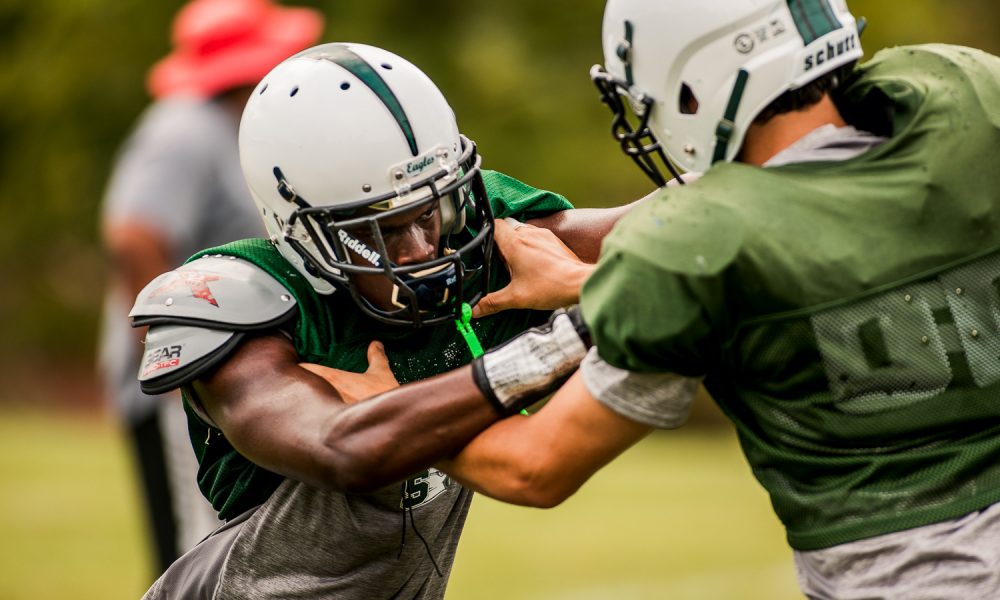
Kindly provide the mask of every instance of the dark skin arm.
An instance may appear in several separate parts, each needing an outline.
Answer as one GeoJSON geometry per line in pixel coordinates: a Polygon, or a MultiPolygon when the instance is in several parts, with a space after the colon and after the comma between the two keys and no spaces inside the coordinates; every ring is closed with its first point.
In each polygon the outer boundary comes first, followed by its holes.
{"type": "MultiPolygon", "coordinates": [[[[135,220],[105,223],[102,230],[103,241],[117,285],[123,287],[126,298],[135,298],[148,282],[172,268],[170,244],[159,229],[135,220]]],[[[141,346],[141,342],[145,335],[146,327],[135,329],[137,354],[141,346]]]]}
{"type": "MultiPolygon", "coordinates": [[[[556,506],[570,496],[597,471],[650,432],[651,428],[618,415],[593,398],[577,372],[555,394],[543,408],[529,418],[517,415],[494,424],[478,435],[453,458],[435,462],[436,466],[470,488],[505,502],[543,508],[556,506]]],[[[448,397],[451,404],[467,402],[474,397],[487,404],[472,380],[471,370],[466,367],[425,381],[419,389],[408,385],[378,396],[360,404],[379,403],[390,397],[399,400],[402,390],[414,395],[414,404],[419,404],[423,398],[448,397]]],[[[308,364],[310,370],[321,376],[334,386],[342,385],[344,372],[308,364]]],[[[387,366],[388,362],[379,346],[369,351],[370,363],[387,366]]]]}
{"type": "Polygon", "coordinates": [[[298,365],[298,357],[290,341],[278,333],[252,338],[243,343],[223,365],[193,385],[196,397],[236,450],[253,462],[272,471],[321,488],[356,493],[369,492],[402,479],[454,453],[497,418],[496,412],[478,395],[468,367],[463,367],[464,376],[454,376],[443,386],[433,378],[414,384],[403,393],[393,390],[380,397],[379,401],[348,406],[325,380],[298,365]],[[405,440],[406,452],[400,452],[401,440],[405,440]],[[412,394],[417,394],[421,400],[414,403],[412,394]]]}

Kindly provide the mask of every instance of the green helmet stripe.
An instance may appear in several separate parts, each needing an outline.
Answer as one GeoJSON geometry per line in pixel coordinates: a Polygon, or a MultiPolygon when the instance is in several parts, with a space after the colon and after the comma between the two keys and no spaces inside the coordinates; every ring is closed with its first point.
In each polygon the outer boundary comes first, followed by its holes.
{"type": "Polygon", "coordinates": [[[361,57],[346,47],[337,45],[331,48],[321,56],[342,67],[355,76],[371,90],[385,106],[396,121],[405,137],[413,156],[417,156],[419,151],[416,139],[410,122],[402,106],[390,87],[374,68],[361,57]]]}
{"type": "Polygon", "coordinates": [[[823,11],[828,20],[831,25],[831,31],[842,28],[842,26],[838,18],[832,9],[829,0],[823,0],[820,4],[823,11]]]}
{"type": "Polygon", "coordinates": [[[806,45],[831,32],[841,28],[841,25],[833,12],[828,0],[788,0],[788,6],[796,26],[806,45]]]}
{"type": "Polygon", "coordinates": [[[631,51],[633,39],[633,33],[634,29],[631,21],[627,20],[624,22],[625,28],[625,35],[628,48],[625,58],[625,69],[626,81],[629,86],[635,85],[634,84],[631,57],[631,51]]]}

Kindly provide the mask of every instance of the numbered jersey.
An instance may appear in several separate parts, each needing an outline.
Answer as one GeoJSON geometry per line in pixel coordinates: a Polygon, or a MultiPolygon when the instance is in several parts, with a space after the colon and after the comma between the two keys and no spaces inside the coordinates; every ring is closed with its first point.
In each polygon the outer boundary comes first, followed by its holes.
{"type": "Polygon", "coordinates": [[[800,550],[816,549],[956,517],[1000,500],[1000,152],[1000,60],[976,50],[936,45],[884,51],[862,67],[847,89],[842,108],[851,119],[890,139],[850,161],[794,164],[764,169],[734,163],[715,166],[696,185],[671,190],[629,214],[606,241],[599,269],[583,289],[583,311],[603,359],[637,372],[665,370],[706,378],[708,390],[737,426],[746,456],[786,527],[790,544],[800,550]]]}

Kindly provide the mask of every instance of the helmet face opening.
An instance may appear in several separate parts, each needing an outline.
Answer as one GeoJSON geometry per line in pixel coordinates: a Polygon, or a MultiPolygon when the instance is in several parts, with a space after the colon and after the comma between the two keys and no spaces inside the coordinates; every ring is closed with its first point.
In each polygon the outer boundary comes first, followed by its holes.
{"type": "Polygon", "coordinates": [[[365,314],[384,323],[419,327],[452,321],[460,315],[463,303],[474,304],[484,295],[489,281],[493,244],[493,215],[481,176],[479,157],[472,142],[462,137],[462,153],[450,168],[445,168],[424,179],[408,184],[402,192],[331,206],[313,205],[296,195],[291,184],[276,174],[276,185],[292,195],[297,206],[287,222],[285,241],[305,259],[306,268],[313,274],[347,291],[365,314]]]}

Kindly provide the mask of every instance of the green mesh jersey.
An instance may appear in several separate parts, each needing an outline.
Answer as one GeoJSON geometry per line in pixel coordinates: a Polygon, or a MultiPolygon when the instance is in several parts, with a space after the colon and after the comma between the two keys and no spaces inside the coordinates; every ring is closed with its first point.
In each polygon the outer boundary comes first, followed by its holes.
{"type": "Polygon", "coordinates": [[[582,309],[603,359],[616,366],[637,371],[668,371],[705,378],[706,387],[737,427],[745,455],[772,502],[794,549],[811,550],[952,518],[1000,501],[1000,59],[971,49],[934,45],[886,50],[858,69],[843,95],[843,112],[890,139],[856,158],[842,162],[811,162],[764,169],[734,163],[715,166],[695,185],[670,189],[626,216],[606,240],[598,269],[582,290],[582,309]]]}
{"type": "MultiPolygon", "coordinates": [[[[223,254],[241,257],[261,267],[287,288],[297,300],[299,312],[291,330],[295,347],[302,361],[355,372],[367,370],[367,346],[375,338],[383,342],[393,372],[400,384],[422,379],[459,367],[471,361],[471,354],[454,324],[416,329],[387,325],[365,316],[347,293],[336,292],[329,296],[318,295],[271,244],[262,239],[249,239],[202,251],[189,260],[194,260],[206,254],[223,254]]],[[[266,500],[282,481],[283,477],[258,467],[236,452],[218,430],[210,430],[184,403],[188,413],[189,431],[199,463],[199,486],[223,519],[231,518],[266,500]]],[[[536,189],[498,172],[483,171],[483,178],[496,218],[511,217],[524,220],[571,208],[565,198],[553,193],[536,189]]],[[[516,310],[472,321],[472,327],[485,349],[494,346],[547,319],[547,312],[516,310]]],[[[509,276],[496,251],[489,291],[498,290],[509,282],[509,276]]]]}

